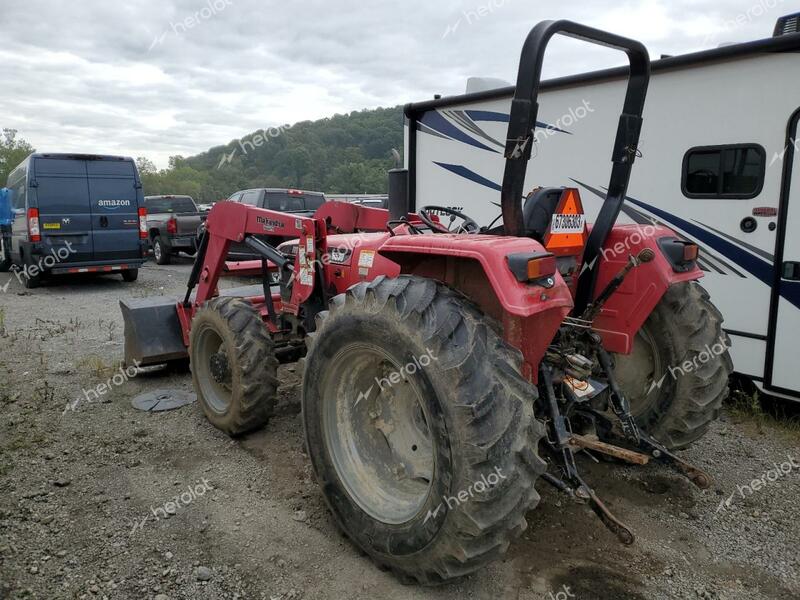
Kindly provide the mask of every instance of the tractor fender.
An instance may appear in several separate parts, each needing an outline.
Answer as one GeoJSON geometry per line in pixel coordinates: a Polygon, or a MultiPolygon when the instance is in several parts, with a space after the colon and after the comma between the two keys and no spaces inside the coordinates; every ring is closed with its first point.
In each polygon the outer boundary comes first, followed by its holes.
{"type": "Polygon", "coordinates": [[[478,236],[469,237],[462,235],[439,234],[435,235],[407,235],[391,237],[378,249],[381,255],[400,265],[401,272],[417,274],[422,270],[439,276],[434,277],[456,288],[461,288],[458,269],[471,269],[464,264],[475,261],[481,268],[491,287],[482,294],[468,295],[474,302],[481,304],[480,299],[487,293],[495,296],[504,311],[517,316],[526,317],[556,307],[572,308],[573,302],[570,292],[562,277],[558,273],[554,274],[555,285],[548,289],[540,285],[518,282],[508,266],[507,256],[520,253],[540,253],[547,252],[543,246],[532,239],[516,237],[478,236]]]}
{"type": "Polygon", "coordinates": [[[611,296],[594,322],[595,328],[602,334],[604,347],[609,351],[622,354],[630,354],[635,336],[672,284],[700,279],[704,274],[694,261],[681,270],[677,270],[666,256],[661,244],[667,239],[680,239],[673,231],[666,227],[651,225],[618,225],[613,228],[598,258],[595,298],[627,263],[630,256],[639,254],[644,248],[651,248],[655,253],[655,260],[632,269],[618,290],[611,296]]]}
{"type": "Polygon", "coordinates": [[[537,283],[518,281],[509,267],[507,257],[514,254],[547,252],[542,245],[530,238],[491,236],[437,235],[407,235],[391,237],[379,248],[379,254],[399,265],[401,273],[431,278],[444,283],[463,294],[486,314],[502,326],[504,339],[522,352],[524,359],[523,372],[529,380],[536,382],[538,373],[538,366],[564,319],[574,306],[572,295],[562,276],[556,272],[552,278],[553,284],[551,288],[537,283]]]}

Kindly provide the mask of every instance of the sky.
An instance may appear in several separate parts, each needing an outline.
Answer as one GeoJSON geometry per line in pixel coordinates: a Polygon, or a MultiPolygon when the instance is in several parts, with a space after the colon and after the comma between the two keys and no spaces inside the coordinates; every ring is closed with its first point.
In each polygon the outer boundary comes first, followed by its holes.
{"type": "MultiPolygon", "coordinates": [[[[163,169],[172,155],[192,155],[260,130],[367,108],[396,105],[464,92],[467,77],[478,76],[515,80],[520,48],[530,28],[541,20],[565,18],[638,39],[646,44],[652,59],[771,36],[777,17],[800,11],[800,0],[585,0],[581,2],[534,0],[298,0],[130,0],[122,3],[105,0],[0,0],[0,23],[4,23],[0,47],[0,128],[14,128],[39,151],[83,152],[146,156],[163,169]]],[[[549,47],[544,70],[546,78],[623,64],[622,54],[559,37],[549,47]]]]}

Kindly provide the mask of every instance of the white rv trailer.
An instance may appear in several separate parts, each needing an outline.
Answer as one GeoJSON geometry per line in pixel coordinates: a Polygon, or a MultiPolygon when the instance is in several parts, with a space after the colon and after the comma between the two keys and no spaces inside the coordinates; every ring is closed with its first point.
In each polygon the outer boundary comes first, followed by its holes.
{"type": "MultiPolygon", "coordinates": [[[[664,224],[701,247],[702,284],[723,313],[736,369],[770,394],[800,400],[800,144],[797,137],[800,114],[800,14],[780,19],[772,38],[654,61],[637,159],[620,222],[648,224],[664,224]]],[[[513,87],[410,104],[406,108],[406,166],[409,170],[409,196],[412,208],[440,204],[443,198],[458,198],[455,207],[486,226],[498,218],[505,143],[513,87]]],[[[535,145],[525,187],[566,186],[579,188],[589,223],[600,209],[610,169],[608,158],[627,79],[627,67],[555,79],[542,83],[535,145]]]]}

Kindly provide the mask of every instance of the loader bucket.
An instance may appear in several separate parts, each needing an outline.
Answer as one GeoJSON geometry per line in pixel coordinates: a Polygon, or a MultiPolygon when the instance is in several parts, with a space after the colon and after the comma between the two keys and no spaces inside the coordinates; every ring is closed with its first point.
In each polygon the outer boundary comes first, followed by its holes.
{"type": "Polygon", "coordinates": [[[188,352],[184,342],[176,307],[177,300],[161,297],[121,300],[120,305],[124,321],[125,357],[125,364],[145,366],[162,364],[188,358],[188,352]]]}

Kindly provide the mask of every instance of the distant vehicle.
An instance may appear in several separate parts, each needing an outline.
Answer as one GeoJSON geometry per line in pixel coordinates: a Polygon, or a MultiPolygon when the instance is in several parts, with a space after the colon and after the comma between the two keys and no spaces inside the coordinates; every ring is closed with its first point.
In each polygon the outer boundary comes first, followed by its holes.
{"type": "MultiPolygon", "coordinates": [[[[310,217],[328,200],[324,194],[319,192],[277,188],[258,188],[239,191],[231,195],[227,201],[241,203],[267,209],[305,217],[310,217]]],[[[233,244],[229,251],[228,258],[248,259],[255,258],[254,251],[244,244],[233,244]]],[[[258,236],[266,243],[276,247],[287,239],[280,236],[258,236]]]]}
{"type": "Polygon", "coordinates": [[[335,201],[339,201],[348,202],[374,208],[388,208],[388,195],[384,194],[363,194],[359,195],[347,194],[340,194],[338,195],[330,195],[328,200],[335,201]]]}
{"type": "Polygon", "coordinates": [[[7,272],[11,265],[11,253],[10,249],[11,235],[11,225],[13,221],[13,214],[11,206],[11,194],[9,188],[0,188],[0,272],[7,272]]]}
{"type": "Polygon", "coordinates": [[[32,153],[11,172],[8,179],[13,216],[10,238],[11,269],[16,268],[18,277],[27,288],[37,287],[45,276],[53,274],[97,272],[102,273],[119,272],[127,283],[135,281],[146,254],[145,210],[140,179],[133,159],[128,157],[56,153],[32,153]]]}
{"type": "Polygon", "coordinates": [[[144,201],[147,208],[147,230],[156,263],[160,265],[170,264],[172,257],[182,251],[191,256],[195,254],[197,247],[197,238],[198,230],[205,218],[191,197],[184,195],[145,196],[144,201]]]}

